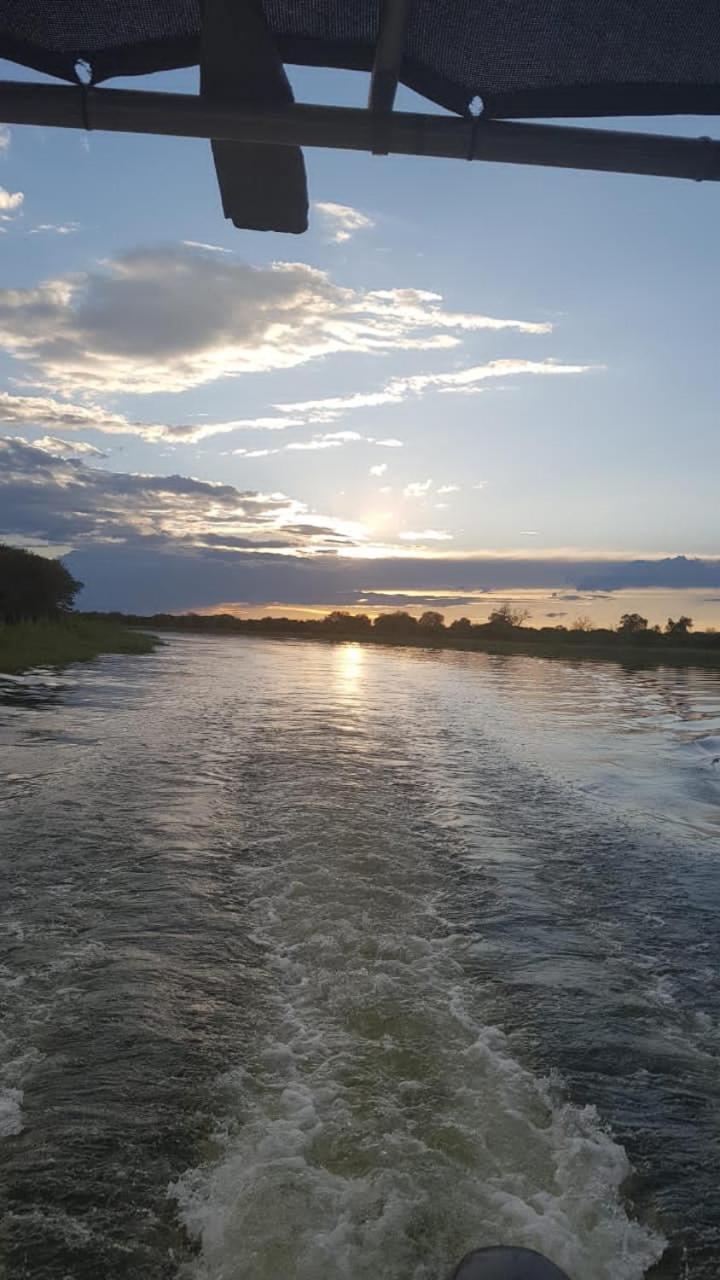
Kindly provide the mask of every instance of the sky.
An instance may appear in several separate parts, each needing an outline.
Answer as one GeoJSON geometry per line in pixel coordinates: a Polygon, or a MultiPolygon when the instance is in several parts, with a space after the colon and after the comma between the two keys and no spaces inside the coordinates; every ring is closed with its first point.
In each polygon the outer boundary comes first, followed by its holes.
{"type": "MultiPolygon", "coordinates": [[[[0,136],[0,538],[64,557],[84,585],[82,608],[312,613],[332,608],[439,607],[482,620],[498,598],[524,602],[534,623],[564,624],[580,614],[606,624],[636,606],[655,622],[682,610],[703,625],[720,625],[717,238],[720,186],[713,184],[308,149],[311,227],[304,237],[237,231],[223,219],[208,142],[12,126],[0,136]]],[[[366,75],[288,68],[298,100],[365,105],[366,75]]],[[[197,72],[190,70],[114,84],[195,92],[197,72]]],[[[643,122],[655,131],[717,135],[714,121],[689,119],[643,122]]],[[[43,79],[8,63],[0,63],[2,78],[43,79]]],[[[400,90],[398,108],[429,109],[409,91],[400,90]]]]}

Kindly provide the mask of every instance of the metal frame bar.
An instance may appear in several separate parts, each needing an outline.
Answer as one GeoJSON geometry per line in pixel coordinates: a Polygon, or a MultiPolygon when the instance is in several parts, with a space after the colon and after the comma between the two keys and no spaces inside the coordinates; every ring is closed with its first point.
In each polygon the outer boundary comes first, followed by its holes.
{"type": "MultiPolygon", "coordinates": [[[[283,146],[301,146],[370,151],[373,145],[374,113],[361,109],[295,104],[277,108],[262,104],[230,104],[214,102],[192,95],[0,81],[0,120],[9,123],[205,138],[283,146]]],[[[702,180],[720,181],[720,141],[636,133],[408,113],[391,113],[388,122],[388,151],[393,153],[702,180]]]]}

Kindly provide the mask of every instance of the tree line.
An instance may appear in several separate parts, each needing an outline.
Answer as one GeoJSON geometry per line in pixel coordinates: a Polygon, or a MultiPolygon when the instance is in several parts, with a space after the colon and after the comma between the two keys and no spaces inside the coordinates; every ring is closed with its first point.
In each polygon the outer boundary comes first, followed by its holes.
{"type": "Polygon", "coordinates": [[[474,622],[464,616],[447,623],[443,614],[429,609],[417,617],[401,609],[380,613],[373,619],[368,614],[336,610],[317,620],[274,616],[258,618],[240,618],[232,614],[165,614],[142,615],[114,613],[106,616],[132,625],[197,633],[256,634],[346,640],[372,640],[390,643],[410,643],[471,646],[473,641],[519,641],[539,644],[663,648],[673,647],[720,648],[720,634],[713,630],[692,632],[692,619],[682,614],[678,619],[669,618],[665,627],[650,626],[647,619],[636,613],[623,614],[616,628],[593,627],[588,618],[580,617],[569,626],[561,625],[528,627],[528,611],[501,604],[494,608],[485,622],[474,622]]]}
{"type": "MultiPolygon", "coordinates": [[[[242,619],[232,614],[128,614],[117,612],[85,615],[145,627],[185,631],[308,636],[336,639],[366,639],[391,643],[454,644],[488,640],[559,644],[616,646],[720,648],[720,634],[712,630],[694,631],[691,617],[668,618],[665,628],[649,625],[648,619],[636,612],[623,613],[616,628],[593,627],[590,618],[580,616],[570,625],[527,627],[528,612],[505,603],[497,605],[484,623],[461,617],[447,624],[443,614],[429,608],[418,617],[400,609],[380,613],[373,619],[368,614],[334,610],[321,619],[309,620],[275,616],[242,619]]],[[[56,618],[70,612],[81,585],[60,560],[0,543],[0,623],[7,624],[56,618]]]]}
{"type": "Polygon", "coordinates": [[[60,560],[39,555],[30,551],[0,544],[0,623],[9,624],[53,619],[72,610],[75,597],[82,586],[71,574],[60,560]]]}

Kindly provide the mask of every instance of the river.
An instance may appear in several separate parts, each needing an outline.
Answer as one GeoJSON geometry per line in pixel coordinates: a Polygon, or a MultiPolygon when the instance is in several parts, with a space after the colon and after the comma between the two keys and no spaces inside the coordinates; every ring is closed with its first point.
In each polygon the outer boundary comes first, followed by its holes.
{"type": "Polygon", "coordinates": [[[510,1241],[544,1250],[576,1280],[714,1280],[720,1270],[720,710],[720,675],[708,670],[625,670],[620,665],[258,639],[174,637],[152,656],[120,657],[0,682],[0,992],[4,1009],[0,1039],[0,1275],[16,1280],[439,1280],[472,1245],[510,1241]]]}

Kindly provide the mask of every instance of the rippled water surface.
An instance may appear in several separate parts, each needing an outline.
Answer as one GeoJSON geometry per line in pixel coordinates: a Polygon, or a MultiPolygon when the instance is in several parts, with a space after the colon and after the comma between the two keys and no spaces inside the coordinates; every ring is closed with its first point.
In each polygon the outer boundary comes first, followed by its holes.
{"type": "Polygon", "coordinates": [[[576,1280],[711,1280],[720,1270],[720,676],[707,670],[628,670],[612,665],[257,640],[178,638],[148,658],[116,658],[0,683],[0,992],[4,1009],[0,1039],[1,1275],[18,1280],[439,1280],[471,1245],[512,1241],[544,1250],[576,1280]]]}

